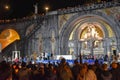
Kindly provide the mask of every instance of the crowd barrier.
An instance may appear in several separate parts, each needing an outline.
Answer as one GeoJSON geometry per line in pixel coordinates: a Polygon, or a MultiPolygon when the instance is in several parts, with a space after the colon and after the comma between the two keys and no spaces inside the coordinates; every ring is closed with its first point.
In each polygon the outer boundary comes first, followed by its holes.
{"type": "MultiPolygon", "coordinates": [[[[44,63],[46,64],[50,62],[51,63],[60,63],[61,60],[37,60],[36,63],[44,63]]],[[[95,60],[90,59],[88,60],[83,59],[82,62],[83,63],[94,64],[95,60]]],[[[70,63],[68,64],[73,64],[74,62],[74,60],[66,60],[66,62],[70,63]]],[[[99,60],[98,59],[99,63],[104,62],[103,60],[99,60]]],[[[35,63],[34,61],[31,62],[35,63]]],[[[80,62],[80,60],[77,61],[80,62]]],[[[25,62],[26,62],[26,61],[25,60],[25,62]]]]}

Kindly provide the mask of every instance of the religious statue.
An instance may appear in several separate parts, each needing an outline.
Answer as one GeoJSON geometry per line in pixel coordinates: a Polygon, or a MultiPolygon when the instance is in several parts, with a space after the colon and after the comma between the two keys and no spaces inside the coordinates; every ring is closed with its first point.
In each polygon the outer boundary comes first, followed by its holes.
{"type": "Polygon", "coordinates": [[[53,55],[55,52],[55,41],[56,43],[55,34],[53,30],[52,32],[51,41],[52,53],[53,55]]]}
{"type": "Polygon", "coordinates": [[[39,38],[38,42],[39,41],[38,45],[40,46],[38,48],[40,49],[38,49],[41,55],[43,49],[43,45],[42,42],[43,44],[42,39],[42,35],[40,33],[39,38]]]}

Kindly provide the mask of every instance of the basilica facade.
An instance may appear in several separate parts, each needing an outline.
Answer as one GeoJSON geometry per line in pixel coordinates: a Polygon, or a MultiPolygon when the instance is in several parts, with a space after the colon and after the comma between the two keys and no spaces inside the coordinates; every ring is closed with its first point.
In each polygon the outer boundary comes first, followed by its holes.
{"type": "Polygon", "coordinates": [[[118,2],[104,2],[106,3],[92,4],[84,5],[82,6],[70,7],[66,9],[59,9],[61,10],[47,12],[45,15],[41,16],[37,14],[35,14],[32,18],[28,19],[22,19],[21,21],[17,21],[9,22],[5,25],[1,24],[1,26],[7,26],[3,28],[2,27],[1,32],[5,30],[9,30],[10,33],[10,29],[15,30],[18,34],[20,38],[18,40],[18,38],[13,41],[8,45],[5,46],[3,40],[1,37],[0,42],[5,47],[1,49],[4,53],[8,53],[8,51],[12,51],[16,50],[20,51],[22,55],[30,55],[34,53],[38,54],[36,55],[41,55],[41,53],[46,53],[54,55],[73,55],[77,56],[81,54],[84,55],[90,55],[99,57],[99,56],[103,55],[107,55],[109,56],[114,55],[118,55],[120,51],[120,3],[118,2]],[[11,48],[8,46],[12,45],[13,47],[11,48]]]}

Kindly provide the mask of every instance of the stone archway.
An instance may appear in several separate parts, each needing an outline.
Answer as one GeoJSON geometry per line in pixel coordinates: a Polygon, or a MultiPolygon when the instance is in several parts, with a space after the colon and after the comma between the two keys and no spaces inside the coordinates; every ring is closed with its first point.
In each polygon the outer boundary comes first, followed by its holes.
{"type": "MultiPolygon", "coordinates": [[[[79,13],[71,17],[66,23],[63,27],[62,31],[61,29],[60,40],[60,45],[59,43],[60,47],[60,53],[65,54],[67,53],[68,45],[69,38],[72,31],[76,29],[80,28],[80,25],[79,27],[77,26],[76,28],[76,26],[79,22],[81,26],[81,24],[87,22],[90,20],[88,19],[92,17],[89,16],[93,16],[93,20],[89,21],[92,22],[97,22],[101,24],[102,26],[102,28],[105,33],[105,37],[103,38],[107,39],[105,38],[109,38],[110,35],[108,34],[111,33],[107,31],[109,30],[105,28],[106,24],[110,27],[113,32],[114,35],[112,36],[116,39],[117,36],[118,38],[120,34],[119,32],[120,28],[119,30],[119,26],[116,26],[117,23],[113,20],[115,19],[109,18],[109,16],[106,16],[104,13],[96,11],[92,11],[90,12],[86,13],[88,14],[83,13],[79,13]]],[[[72,39],[74,39],[76,43],[75,45],[77,49],[78,46],[77,44],[79,40],[78,37],[78,35],[77,34],[81,32],[78,31],[74,34],[74,38],[72,39]]],[[[118,40],[115,40],[118,42],[116,43],[120,43],[118,40]]],[[[119,48],[118,51],[119,53],[119,48]]]]}

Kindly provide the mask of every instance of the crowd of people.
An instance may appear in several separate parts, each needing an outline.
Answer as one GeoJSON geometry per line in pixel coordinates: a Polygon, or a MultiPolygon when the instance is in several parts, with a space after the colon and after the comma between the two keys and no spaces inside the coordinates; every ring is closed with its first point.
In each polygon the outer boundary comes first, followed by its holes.
{"type": "Polygon", "coordinates": [[[0,80],[120,80],[120,64],[115,62],[113,62],[109,65],[105,63],[99,63],[99,62],[97,59],[94,63],[94,64],[83,63],[79,63],[77,59],[75,60],[72,66],[67,63],[66,59],[62,58],[60,62],[54,62],[52,63],[50,62],[46,64],[42,63],[34,63],[34,65],[31,61],[27,63],[28,62],[16,62],[12,63],[4,61],[0,62],[0,80]]]}

